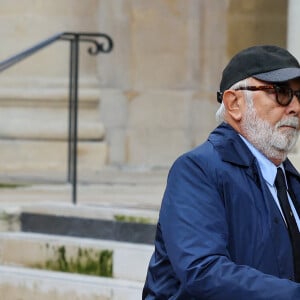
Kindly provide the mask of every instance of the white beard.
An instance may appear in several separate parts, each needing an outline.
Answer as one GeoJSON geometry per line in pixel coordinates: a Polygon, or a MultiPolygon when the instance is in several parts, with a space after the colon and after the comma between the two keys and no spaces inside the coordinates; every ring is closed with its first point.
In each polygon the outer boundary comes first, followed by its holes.
{"type": "Polygon", "coordinates": [[[260,118],[257,114],[253,104],[248,102],[247,107],[245,118],[242,120],[241,125],[242,129],[250,143],[251,143],[268,158],[283,161],[285,160],[288,153],[289,153],[296,143],[299,135],[299,119],[296,117],[288,117],[282,120],[275,124],[275,126],[271,126],[268,122],[260,118]],[[283,125],[292,126],[298,129],[289,128],[285,128],[282,130],[278,129],[283,125]]]}

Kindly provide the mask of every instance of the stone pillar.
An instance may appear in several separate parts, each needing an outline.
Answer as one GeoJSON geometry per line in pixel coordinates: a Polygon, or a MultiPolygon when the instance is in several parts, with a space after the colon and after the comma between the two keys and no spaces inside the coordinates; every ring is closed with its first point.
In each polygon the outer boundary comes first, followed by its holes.
{"type": "Polygon", "coordinates": [[[299,36],[300,32],[299,23],[300,3],[300,1],[294,0],[289,0],[288,5],[288,16],[287,45],[288,49],[296,56],[299,61],[300,58],[300,43],[299,36]]]}
{"type": "MultiPolygon", "coordinates": [[[[299,35],[300,33],[299,24],[300,2],[296,0],[289,0],[288,3],[288,11],[287,34],[287,47],[290,52],[300,61],[300,46],[299,35]]],[[[298,140],[295,150],[293,154],[289,155],[290,160],[291,159],[298,169],[300,168],[300,155],[299,150],[300,144],[299,146],[300,141],[298,140]]]]}
{"type": "Polygon", "coordinates": [[[224,15],[226,10],[226,1],[212,0],[177,0],[173,1],[163,0],[114,0],[108,1],[100,0],[99,11],[99,27],[113,35],[116,47],[113,54],[103,60],[99,57],[99,74],[101,89],[102,112],[111,154],[110,158],[112,163],[126,164],[132,166],[169,166],[178,155],[206,139],[209,131],[215,126],[214,115],[217,106],[215,95],[219,78],[219,73],[223,60],[225,33],[224,15]],[[109,117],[111,111],[117,112],[114,119],[109,117]]]}
{"type": "Polygon", "coordinates": [[[227,51],[228,59],[233,55],[242,49],[250,46],[262,44],[275,44],[284,47],[286,46],[287,8],[287,0],[228,0],[228,7],[226,19],[227,19],[228,33],[227,51]]]}

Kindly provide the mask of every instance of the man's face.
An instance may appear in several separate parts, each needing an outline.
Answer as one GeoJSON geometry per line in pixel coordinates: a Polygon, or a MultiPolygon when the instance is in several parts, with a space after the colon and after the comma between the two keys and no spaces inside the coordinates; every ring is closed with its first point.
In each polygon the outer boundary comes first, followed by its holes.
{"type": "MultiPolygon", "coordinates": [[[[272,161],[276,164],[278,164],[284,160],[288,152],[292,149],[296,142],[299,134],[299,129],[300,103],[294,95],[292,102],[287,106],[282,106],[276,102],[276,97],[273,92],[259,91],[249,93],[253,100],[253,104],[248,102],[244,115],[241,121],[241,127],[243,135],[259,150],[267,156],[272,161]]],[[[300,90],[300,80],[298,79],[286,83],[294,90],[300,90]]],[[[250,79],[249,85],[265,85],[266,83],[254,79],[250,79]]]]}

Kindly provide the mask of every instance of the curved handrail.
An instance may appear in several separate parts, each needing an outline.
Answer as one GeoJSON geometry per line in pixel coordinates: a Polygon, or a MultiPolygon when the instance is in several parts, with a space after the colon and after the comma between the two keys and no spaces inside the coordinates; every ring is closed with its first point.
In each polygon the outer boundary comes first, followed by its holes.
{"type": "Polygon", "coordinates": [[[12,56],[5,60],[0,63],[0,72],[4,71],[12,66],[28,57],[44,48],[53,43],[59,40],[71,41],[76,39],[83,42],[89,42],[95,45],[95,50],[90,47],[87,52],[91,55],[96,55],[101,52],[104,53],[109,53],[113,48],[113,42],[111,38],[107,35],[102,33],[98,33],[78,32],[80,33],[72,32],[61,32],[50,37],[38,43],[33,46],[26,49],[17,54],[12,56]],[[94,38],[103,38],[107,42],[106,48],[104,43],[100,43],[94,38]]]}

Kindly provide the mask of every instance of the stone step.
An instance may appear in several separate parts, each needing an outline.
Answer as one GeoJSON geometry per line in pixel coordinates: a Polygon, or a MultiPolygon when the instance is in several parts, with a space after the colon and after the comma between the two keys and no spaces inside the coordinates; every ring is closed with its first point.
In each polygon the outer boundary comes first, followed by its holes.
{"type": "MultiPolygon", "coordinates": [[[[25,268],[0,265],[0,294],[2,300],[14,300],[18,299],[27,300],[72,300],[76,299],[93,300],[141,300],[143,283],[131,281],[114,279],[99,277],[48,271],[37,270],[25,268]]],[[[129,270],[132,267],[128,265],[129,270]]]]}
{"type": "Polygon", "coordinates": [[[107,220],[87,218],[58,216],[46,214],[47,215],[40,214],[22,213],[20,218],[21,230],[23,232],[33,232],[47,234],[71,236],[87,238],[102,239],[134,243],[153,244],[156,230],[156,225],[147,223],[143,221],[131,221],[134,217],[130,217],[130,221],[125,220],[123,214],[121,218],[122,221],[116,220],[107,220]]]}
{"type": "MultiPolygon", "coordinates": [[[[68,143],[64,141],[31,140],[11,139],[5,140],[0,138],[0,154],[1,158],[0,173],[9,174],[18,174],[18,172],[37,172],[41,173],[62,172],[67,173],[68,149],[68,143]]],[[[99,141],[80,141],[78,144],[78,168],[84,171],[91,171],[95,172],[100,171],[102,167],[106,165],[108,157],[107,143],[99,141]]]]}
{"type": "MultiPolygon", "coordinates": [[[[108,172],[104,170],[103,172],[82,175],[80,168],[78,176],[80,179],[77,186],[77,205],[99,205],[109,207],[133,208],[158,210],[160,205],[165,186],[166,176],[165,172],[122,172],[118,171],[108,172]]],[[[46,184],[42,181],[46,180],[44,173],[34,179],[37,183],[32,184],[26,181],[26,175],[24,172],[23,177],[24,182],[20,181],[21,185],[14,188],[1,188],[0,206],[4,205],[8,206],[13,205],[19,205],[17,206],[46,203],[67,204],[71,203],[71,185],[59,182],[55,182],[46,184]]],[[[11,180],[12,183],[21,178],[10,178],[6,173],[4,177],[0,177],[0,181],[11,180]]],[[[52,179],[66,180],[63,176],[59,177],[56,172],[52,172],[52,179]]],[[[50,171],[46,176],[51,175],[50,171]]]]}
{"type": "Polygon", "coordinates": [[[156,209],[145,208],[129,207],[124,202],[122,206],[110,204],[106,205],[102,204],[80,204],[74,205],[71,203],[62,203],[48,202],[46,203],[39,203],[25,204],[20,206],[19,212],[23,213],[34,214],[47,215],[82,218],[107,220],[114,221],[122,219],[130,219],[130,218],[143,221],[150,224],[156,224],[158,216],[158,210],[156,209]]]}
{"type": "Polygon", "coordinates": [[[153,244],[155,235],[158,212],[157,210],[121,206],[105,205],[74,205],[70,203],[52,203],[38,203],[19,206],[12,206],[0,205],[0,231],[17,231],[30,232],[92,238],[139,243],[153,244]]]}
{"type": "Polygon", "coordinates": [[[20,230],[24,232],[33,232],[51,234],[56,234],[68,236],[85,237],[137,243],[153,244],[155,234],[158,215],[156,210],[115,206],[90,205],[57,204],[46,203],[42,204],[38,204],[22,206],[19,220],[20,224],[20,230]]]}
{"type": "MultiPolygon", "coordinates": [[[[39,114],[33,119],[25,120],[15,115],[9,119],[3,118],[0,112],[0,139],[5,140],[18,139],[23,140],[62,141],[68,141],[68,122],[66,118],[62,118],[58,119],[52,118],[48,121],[43,115],[39,114]]],[[[78,129],[78,140],[83,141],[100,141],[104,139],[105,130],[102,123],[83,120],[80,119],[78,129]]],[[[48,144],[51,148],[51,143],[48,144]]]]}
{"type": "Polygon", "coordinates": [[[110,255],[111,260],[104,261],[104,264],[112,261],[112,273],[107,271],[106,276],[111,276],[116,279],[130,280],[143,282],[145,279],[147,267],[154,247],[150,245],[128,243],[84,238],[67,237],[65,236],[14,232],[16,233],[8,233],[2,232],[0,235],[0,264],[33,268],[43,268],[47,265],[52,265],[60,270],[63,268],[59,264],[63,262],[67,263],[70,269],[74,266],[81,265],[81,268],[90,268],[90,265],[84,266],[89,261],[94,264],[98,264],[99,258],[104,251],[110,255]]]}
{"type": "MultiPolygon", "coordinates": [[[[23,139],[52,140],[66,140],[68,137],[68,112],[67,108],[59,107],[52,107],[50,102],[49,107],[41,106],[40,102],[37,101],[33,103],[25,105],[25,107],[22,107],[23,103],[14,102],[16,106],[3,106],[0,100],[0,139],[23,139]]],[[[88,108],[83,108],[79,111],[78,118],[78,138],[81,140],[103,140],[105,132],[103,124],[99,119],[98,107],[90,107],[88,108]]]]}
{"type": "MultiPolygon", "coordinates": [[[[167,179],[168,169],[166,168],[148,168],[138,167],[118,166],[107,165],[95,172],[89,171],[86,172],[80,168],[78,168],[77,176],[79,184],[85,184],[88,186],[95,184],[99,184],[105,187],[105,185],[110,189],[120,186],[123,191],[123,187],[131,186],[135,189],[141,190],[146,186],[154,187],[155,192],[156,190],[156,186],[161,186],[165,185],[167,179]]],[[[59,187],[66,182],[66,174],[65,170],[52,170],[48,169],[47,172],[36,172],[29,170],[20,170],[16,173],[10,172],[0,173],[0,182],[24,183],[30,185],[51,184],[57,185],[58,189],[62,189],[59,187]]],[[[147,192],[148,194],[151,190],[150,188],[147,192]]],[[[51,191],[53,189],[49,185],[51,191]]]]}

